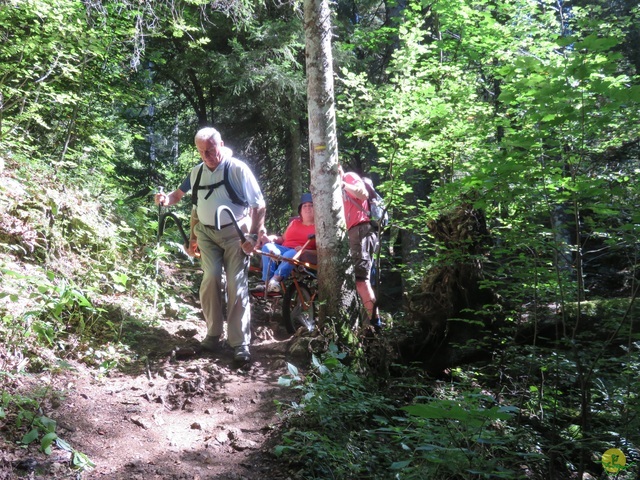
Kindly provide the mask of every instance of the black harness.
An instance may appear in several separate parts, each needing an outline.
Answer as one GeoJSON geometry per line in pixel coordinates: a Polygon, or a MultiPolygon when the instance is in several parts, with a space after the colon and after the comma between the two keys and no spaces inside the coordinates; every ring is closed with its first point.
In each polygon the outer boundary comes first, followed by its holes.
{"type": "Polygon", "coordinates": [[[200,184],[204,163],[200,168],[197,174],[195,182],[192,189],[192,204],[196,207],[198,200],[198,190],[208,190],[208,193],[205,195],[204,200],[208,199],[216,188],[224,185],[227,191],[229,197],[233,203],[247,208],[249,205],[247,201],[241,199],[230,183],[229,176],[229,169],[231,164],[227,161],[224,165],[223,180],[210,185],[201,186],[200,184]]]}

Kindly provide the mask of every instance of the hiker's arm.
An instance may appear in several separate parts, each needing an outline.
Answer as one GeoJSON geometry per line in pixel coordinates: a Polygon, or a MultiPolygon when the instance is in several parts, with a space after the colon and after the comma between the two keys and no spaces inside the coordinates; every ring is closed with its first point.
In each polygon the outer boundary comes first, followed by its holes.
{"type": "Polygon", "coordinates": [[[348,183],[343,180],[343,189],[349,194],[359,200],[363,200],[368,199],[368,193],[363,181],[358,179],[355,184],[348,183]]]}
{"type": "Polygon", "coordinates": [[[249,233],[257,236],[257,243],[256,248],[261,247],[264,243],[268,243],[269,239],[266,234],[267,233],[266,229],[264,225],[266,212],[266,207],[253,207],[250,212],[251,216],[251,229],[249,233]]]}
{"type": "Polygon", "coordinates": [[[250,234],[257,234],[260,238],[262,235],[266,235],[266,229],[264,225],[266,212],[266,207],[255,207],[250,209],[251,219],[251,227],[250,234]]]}

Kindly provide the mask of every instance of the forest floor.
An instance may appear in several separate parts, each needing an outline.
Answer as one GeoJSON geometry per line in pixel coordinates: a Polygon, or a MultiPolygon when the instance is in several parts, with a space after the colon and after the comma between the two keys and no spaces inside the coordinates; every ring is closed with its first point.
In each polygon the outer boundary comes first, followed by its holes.
{"type": "MultiPolygon", "coordinates": [[[[296,474],[280,464],[274,453],[282,418],[279,414],[278,403],[289,404],[295,399],[297,391],[277,384],[279,377],[288,373],[287,363],[291,357],[290,347],[304,338],[287,335],[281,326],[279,314],[264,313],[265,304],[253,304],[251,362],[243,367],[234,363],[232,350],[228,347],[218,354],[202,354],[194,348],[207,332],[203,320],[166,318],[138,333],[136,352],[139,360],[125,370],[112,370],[102,377],[84,364],[71,362],[63,370],[14,379],[17,389],[24,390],[39,386],[59,393],[43,407],[43,414],[57,422],[57,433],[77,451],[83,452],[96,466],[81,473],[71,469],[71,454],[55,446],[50,456],[39,452],[36,442],[25,449],[0,439],[0,479],[26,478],[33,479],[210,479],[231,480],[265,478],[274,479],[297,478],[296,474]]],[[[308,362],[308,354],[302,354],[296,359],[297,365],[308,362]]]]}

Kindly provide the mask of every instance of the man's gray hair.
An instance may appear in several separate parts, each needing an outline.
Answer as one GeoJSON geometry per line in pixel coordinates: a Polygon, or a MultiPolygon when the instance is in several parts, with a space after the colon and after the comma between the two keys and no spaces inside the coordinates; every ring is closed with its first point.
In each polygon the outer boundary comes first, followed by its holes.
{"type": "Polygon", "coordinates": [[[199,130],[195,136],[195,140],[211,141],[214,145],[219,145],[222,141],[220,133],[214,128],[210,127],[206,127],[199,130]]]}

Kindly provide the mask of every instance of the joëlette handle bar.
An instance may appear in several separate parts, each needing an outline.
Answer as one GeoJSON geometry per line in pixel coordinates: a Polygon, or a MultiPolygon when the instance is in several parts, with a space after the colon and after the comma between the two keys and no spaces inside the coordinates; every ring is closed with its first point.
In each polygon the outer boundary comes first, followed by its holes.
{"type": "MultiPolygon", "coordinates": [[[[305,269],[317,270],[317,265],[311,264],[307,262],[303,262],[299,260],[293,258],[285,257],[281,255],[268,252],[264,252],[257,250],[254,252],[277,261],[284,261],[293,264],[293,265],[302,267],[305,269]]],[[[314,274],[313,272],[309,272],[310,274],[314,274]]]]}
{"type": "Polygon", "coordinates": [[[310,242],[315,238],[315,234],[309,234],[308,239],[305,243],[301,248],[292,258],[293,260],[297,260],[302,254],[310,242]]]}

